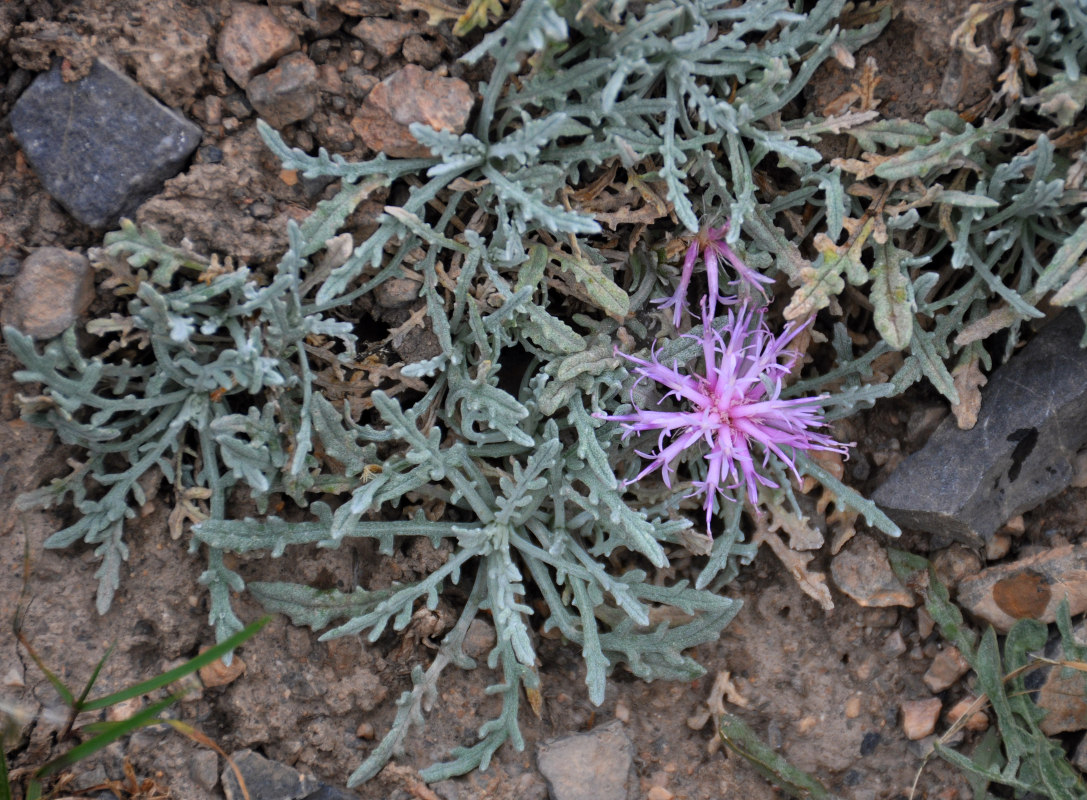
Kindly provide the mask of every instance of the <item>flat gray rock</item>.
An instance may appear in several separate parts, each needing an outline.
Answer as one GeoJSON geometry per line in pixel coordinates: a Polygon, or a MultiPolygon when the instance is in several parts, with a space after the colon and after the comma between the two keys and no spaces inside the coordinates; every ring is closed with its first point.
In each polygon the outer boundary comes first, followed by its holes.
{"type": "Polygon", "coordinates": [[[48,192],[80,222],[94,228],[113,227],[122,216],[131,214],[140,203],[161,189],[163,183],[180,171],[200,141],[200,129],[180,114],[164,106],[125,75],[97,60],[86,77],[69,83],[63,82],[59,65],[37,77],[12,108],[10,119],[17,141],[48,192]]]}
{"type": "Polygon", "coordinates": [[[960,430],[952,419],[945,420],[922,449],[905,459],[872,498],[899,526],[950,536],[979,547],[1011,517],[1027,511],[1066,488],[1075,476],[1075,456],[1087,443],[1087,351],[1079,346],[1085,327],[1079,316],[1070,309],[1048,324],[1031,342],[989,377],[977,423],[971,430],[960,430]]]}
{"type": "MultiPolygon", "coordinates": [[[[232,760],[244,779],[251,800],[299,800],[307,797],[320,789],[320,784],[315,778],[301,773],[286,765],[270,760],[251,750],[245,749],[232,753],[232,760]]],[[[223,789],[227,800],[240,800],[244,796],[232,768],[228,765],[223,769],[221,777],[223,789]]]]}
{"type": "Polygon", "coordinates": [[[620,722],[616,721],[596,728],[589,732],[565,736],[540,746],[537,755],[537,766],[547,781],[551,800],[626,800],[628,779],[633,761],[633,745],[620,722]]]}

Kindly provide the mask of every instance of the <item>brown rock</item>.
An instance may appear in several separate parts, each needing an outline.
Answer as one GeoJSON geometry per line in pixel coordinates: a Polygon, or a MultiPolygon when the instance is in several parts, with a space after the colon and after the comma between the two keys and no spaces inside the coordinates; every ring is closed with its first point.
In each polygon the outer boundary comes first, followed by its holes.
{"type": "Polygon", "coordinates": [[[134,697],[114,704],[108,707],[105,714],[106,720],[110,722],[117,722],[130,719],[143,708],[143,701],[141,697],[134,697]]]}
{"type": "Polygon", "coordinates": [[[247,95],[257,113],[275,128],[281,128],[288,124],[306,119],[317,110],[317,67],[305,54],[296,51],[279,60],[276,67],[252,79],[247,89],[247,95]]]}
{"type": "Polygon", "coordinates": [[[176,20],[149,19],[146,24],[133,26],[130,31],[137,39],[131,47],[122,46],[122,54],[134,67],[138,83],[153,94],[163,103],[172,107],[188,108],[203,89],[204,80],[202,70],[208,51],[208,34],[194,33],[176,25],[176,20]]]}
{"type": "Polygon", "coordinates": [[[831,574],[837,586],[859,604],[868,607],[883,607],[897,605],[911,607],[916,604],[914,598],[893,573],[885,552],[872,537],[858,535],[842,552],[835,556],[831,564],[831,574]]]}
{"type": "Polygon", "coordinates": [[[410,64],[378,83],[369,94],[352,123],[352,129],[369,148],[396,157],[430,157],[429,149],[418,143],[410,133],[409,125],[418,121],[433,128],[459,134],[464,131],[474,102],[474,96],[467,83],[459,79],[443,77],[427,71],[416,65],[410,64]]]}
{"type": "Polygon", "coordinates": [[[393,309],[407,306],[418,300],[421,281],[413,280],[406,278],[392,278],[385,281],[374,289],[375,300],[383,307],[393,309]]]}
{"type": "Polygon", "coordinates": [[[903,730],[907,738],[914,741],[922,739],[934,732],[942,706],[941,701],[936,697],[923,700],[904,701],[900,706],[903,730]]]}
{"type": "Polygon", "coordinates": [[[238,679],[246,671],[246,666],[240,657],[234,655],[229,665],[225,664],[221,658],[214,661],[198,671],[199,677],[205,687],[211,687],[227,685],[238,679]]]}
{"type": "MultiPolygon", "coordinates": [[[[975,701],[975,697],[967,696],[953,705],[946,714],[947,722],[953,725],[968,712],[975,701]]],[[[964,724],[965,729],[972,731],[985,731],[990,723],[988,717],[983,711],[978,710],[973,713],[964,724]]]]}
{"type": "Polygon", "coordinates": [[[88,260],[81,254],[54,247],[42,247],[25,259],[16,278],[11,296],[3,305],[2,321],[4,325],[12,325],[33,339],[44,339],[57,336],[71,326],[89,306],[95,295],[93,276],[88,260]]]}
{"type": "Polygon", "coordinates": [[[985,557],[987,561],[996,561],[1005,557],[1010,550],[1011,542],[1010,536],[997,532],[986,542],[985,551],[985,557]]]}
{"type": "Polygon", "coordinates": [[[438,44],[418,35],[413,35],[404,41],[402,48],[403,57],[409,62],[415,63],[427,68],[434,68],[441,61],[441,50],[438,44]]]}
{"type": "Polygon", "coordinates": [[[405,39],[415,33],[415,26],[395,20],[376,17],[369,17],[363,19],[356,25],[349,30],[351,34],[385,57],[389,57],[395,54],[400,48],[405,39]]]}
{"type": "Polygon", "coordinates": [[[926,685],[935,693],[942,691],[952,686],[964,675],[969,671],[970,666],[957,648],[949,646],[935,656],[923,679],[926,685]]]}
{"type": "Polygon", "coordinates": [[[932,565],[939,579],[950,589],[954,589],[963,578],[978,574],[982,566],[981,558],[971,549],[959,543],[939,551],[932,557],[932,565]]]}
{"type": "Polygon", "coordinates": [[[217,56],[227,74],[242,88],[246,88],[253,76],[270,66],[286,54],[299,49],[299,39],[269,8],[248,3],[235,3],[232,7],[232,13],[220,31],[217,48],[217,56]]]}
{"type": "Polygon", "coordinates": [[[1066,670],[1059,668],[1052,668],[1038,694],[1037,705],[1047,712],[1039,727],[1046,735],[1053,736],[1060,733],[1087,729],[1087,675],[1077,670],[1069,670],[1069,675],[1062,675],[1066,670]]]}
{"type": "Polygon", "coordinates": [[[917,619],[918,633],[921,641],[924,642],[931,634],[935,628],[935,623],[924,607],[918,609],[917,614],[917,619]]]}
{"type": "MultiPolygon", "coordinates": [[[[1066,668],[1054,666],[1041,668],[1027,677],[1027,686],[1031,688],[1037,687],[1036,704],[1047,713],[1039,727],[1048,736],[1087,729],[1087,673],[1070,667],[1066,668]]],[[[1055,637],[1046,645],[1044,655],[1054,661],[1064,661],[1068,656],[1059,638],[1055,637]]],[[[1080,623],[1072,630],[1076,643],[1082,645],[1087,639],[1087,625],[1080,623]]]]}
{"type": "Polygon", "coordinates": [[[620,722],[615,721],[587,732],[565,736],[540,746],[537,753],[537,766],[548,782],[551,796],[565,800],[624,800],[627,796],[627,784],[633,761],[633,745],[620,722]]]}
{"type": "Polygon", "coordinates": [[[333,65],[325,63],[318,67],[318,85],[321,90],[330,94],[337,95],[342,95],[344,92],[344,85],[341,77],[337,69],[333,65]]]}
{"type": "Polygon", "coordinates": [[[974,576],[963,579],[958,588],[958,602],[976,616],[992,624],[999,633],[1006,633],[1019,619],[1034,618],[1049,623],[1055,620],[1056,610],[1062,600],[1067,597],[1072,617],[1087,611],[1087,545],[1066,545],[1012,563],[989,568],[974,576]]]}

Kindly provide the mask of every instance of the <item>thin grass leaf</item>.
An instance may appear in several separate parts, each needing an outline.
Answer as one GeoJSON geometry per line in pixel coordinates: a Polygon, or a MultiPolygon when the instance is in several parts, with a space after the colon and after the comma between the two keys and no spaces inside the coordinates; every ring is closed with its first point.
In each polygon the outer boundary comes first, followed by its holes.
{"type": "Polygon", "coordinates": [[[142,696],[169,685],[226,655],[255,635],[272,620],[271,616],[265,616],[248,625],[237,633],[178,666],[155,677],[114,693],[89,701],[81,706],[80,711],[92,711],[108,707],[132,698],[142,696]]]}

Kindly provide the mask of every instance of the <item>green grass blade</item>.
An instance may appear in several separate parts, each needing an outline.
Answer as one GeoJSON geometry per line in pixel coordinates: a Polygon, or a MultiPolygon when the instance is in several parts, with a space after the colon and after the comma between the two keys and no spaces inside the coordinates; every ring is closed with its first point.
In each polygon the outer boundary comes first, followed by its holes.
{"type": "Polygon", "coordinates": [[[271,616],[266,616],[247,626],[236,634],[177,667],[148,680],[119,691],[90,701],[81,707],[84,712],[105,708],[128,699],[146,694],[169,685],[211,663],[239,646],[253,636],[270,621],[271,616]]]}
{"type": "Polygon", "coordinates": [[[65,768],[74,764],[100,750],[122,737],[140,728],[159,723],[157,716],[160,712],[175,702],[179,696],[172,695],[154,703],[125,720],[110,724],[109,728],[98,735],[76,746],[39,768],[35,774],[38,779],[52,775],[65,768]]]}
{"type": "Polygon", "coordinates": [[[74,708],[76,703],[75,696],[53,671],[48,668],[40,657],[31,649],[27,647],[27,652],[44,675],[60,696],[63,702],[70,708],[74,708]]]}
{"type": "Polygon", "coordinates": [[[79,696],[75,701],[74,707],[78,710],[83,710],[86,699],[97,680],[100,673],[106,662],[111,656],[115,648],[115,644],[111,644],[107,651],[97,663],[91,675],[85,685],[79,696]]]}

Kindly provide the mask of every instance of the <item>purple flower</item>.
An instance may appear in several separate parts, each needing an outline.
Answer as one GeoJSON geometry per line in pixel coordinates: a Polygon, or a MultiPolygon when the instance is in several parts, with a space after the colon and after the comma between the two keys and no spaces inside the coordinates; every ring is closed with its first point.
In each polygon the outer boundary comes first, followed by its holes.
{"type": "Polygon", "coordinates": [[[730,228],[729,221],[720,226],[703,228],[690,243],[684,258],[680,279],[676,292],[671,298],[665,298],[654,301],[663,308],[675,307],[673,324],[678,327],[683,310],[686,306],[686,298],[695,265],[701,253],[706,267],[708,285],[709,315],[714,317],[717,303],[729,305],[737,301],[736,297],[721,295],[719,291],[719,272],[720,258],[726,260],[740,277],[728,285],[746,285],[759,291],[765,299],[767,293],[761,284],[773,284],[772,279],[748,267],[726,243],[725,238],[730,228]]]}
{"type": "Polygon", "coordinates": [[[794,457],[796,450],[825,450],[846,454],[849,447],[816,430],[825,426],[820,401],[827,396],[781,399],[782,382],[801,354],[785,348],[807,324],[789,328],[776,338],[762,320],[761,313],[747,305],[729,313],[727,323],[721,333],[712,329],[708,303],[703,303],[703,335],[686,335],[701,341],[706,374],[691,374],[674,361],[671,367],[661,363],[654,351],[648,361],[616,351],[620,356],[634,363],[639,382],[646,378],[668,389],[661,401],[673,396],[686,410],[673,411],[636,408],[632,413],[603,417],[623,424],[625,439],[636,433],[659,431],[657,452],[637,454],[651,461],[629,484],[659,469],[666,485],[670,487],[676,468],[676,459],[693,447],[703,447],[707,468],[705,481],[695,482],[695,495],[703,495],[708,533],[715,495],[733,499],[724,489],[742,489],[753,506],[757,505],[759,486],[778,488],[765,469],[773,457],[788,466],[799,479],[794,457]]]}

